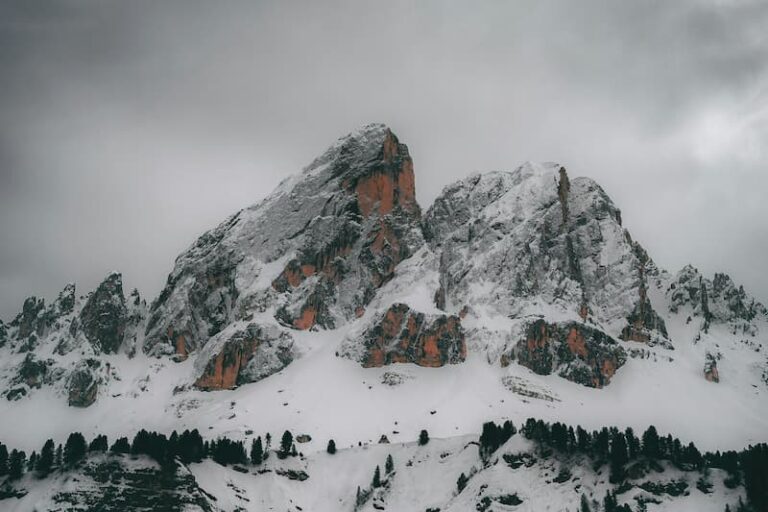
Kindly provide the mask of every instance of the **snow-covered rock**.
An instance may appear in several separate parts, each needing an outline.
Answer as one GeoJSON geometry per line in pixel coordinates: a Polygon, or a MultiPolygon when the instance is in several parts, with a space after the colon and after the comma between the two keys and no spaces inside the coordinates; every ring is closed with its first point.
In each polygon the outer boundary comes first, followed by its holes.
{"type": "Polygon", "coordinates": [[[284,181],[274,193],[261,202],[234,215],[218,227],[200,237],[191,248],[179,256],[165,288],[153,305],[147,329],[146,351],[153,354],[174,353],[184,355],[205,345],[209,339],[233,322],[259,315],[276,319],[285,325],[296,329],[333,328],[361,315],[379,287],[391,278],[398,263],[409,257],[422,242],[419,226],[420,210],[415,200],[413,166],[407,147],[384,125],[369,125],[341,139],[299,174],[284,181]]]}

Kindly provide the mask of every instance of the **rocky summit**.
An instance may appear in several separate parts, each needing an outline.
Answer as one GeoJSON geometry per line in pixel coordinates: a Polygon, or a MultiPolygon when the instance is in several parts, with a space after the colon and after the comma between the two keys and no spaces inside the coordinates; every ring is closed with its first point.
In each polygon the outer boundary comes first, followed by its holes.
{"type": "MultiPolygon", "coordinates": [[[[468,444],[456,437],[476,432],[483,421],[532,415],[598,427],[612,423],[644,430],[650,422],[721,451],[757,442],[768,427],[768,309],[725,274],[704,277],[693,265],[671,274],[659,266],[623,225],[621,212],[598,182],[571,175],[562,164],[527,162],[511,170],[474,174],[447,186],[424,214],[416,199],[417,173],[408,147],[385,125],[371,124],[343,137],[263,200],[238,212],[200,237],[178,257],[159,296],[148,304],[136,290],[125,296],[121,273],[111,272],[93,292],[78,296],[72,283],[51,301],[28,297],[17,316],[0,322],[0,439],[35,444],[76,430],[125,436],[148,426],[169,432],[178,426],[252,441],[254,425],[277,434],[292,424],[302,432],[300,449],[312,454],[311,465],[328,469],[320,456],[328,439],[364,450],[363,440],[385,439],[393,445],[414,440],[422,429],[451,440],[443,443],[460,462],[468,444]],[[64,411],[55,425],[39,421],[32,412],[53,407],[64,411]]],[[[183,477],[190,502],[204,503],[203,509],[243,510],[248,505],[218,506],[190,475],[183,477]]],[[[305,468],[287,464],[268,478],[311,479],[305,468]]],[[[363,487],[356,510],[387,502],[382,490],[366,495],[363,487]]],[[[257,510],[286,509],[292,497],[258,491],[272,501],[257,510]]],[[[500,493],[482,507],[497,501],[511,510],[522,497],[500,493]]],[[[439,502],[467,511],[447,497],[417,510],[440,510],[439,502]]],[[[210,466],[200,466],[195,478],[212,478],[210,466]]],[[[234,480],[215,484],[227,490],[234,480]]],[[[177,478],[163,475],[165,485],[177,478]]],[[[410,463],[397,471],[412,472],[410,463]]]]}

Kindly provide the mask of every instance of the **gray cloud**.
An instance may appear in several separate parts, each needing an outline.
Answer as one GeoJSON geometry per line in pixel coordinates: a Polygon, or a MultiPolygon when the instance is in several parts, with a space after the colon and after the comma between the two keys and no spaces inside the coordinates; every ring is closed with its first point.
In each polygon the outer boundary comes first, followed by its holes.
{"type": "Polygon", "coordinates": [[[764,262],[768,244],[767,162],[768,122],[768,6],[763,2],[686,0],[678,2],[449,2],[439,1],[341,2],[2,2],[0,11],[0,318],[12,317],[27,294],[51,297],[69,280],[87,292],[111,269],[122,269],[127,283],[151,298],[159,291],[176,255],[200,234],[234,211],[263,197],[286,175],[298,171],[335,138],[371,120],[388,123],[409,146],[416,162],[418,198],[426,208],[445,185],[474,171],[510,169],[525,160],[557,160],[573,174],[597,179],[623,210],[626,225],[662,266],[673,271],[690,261],[706,272],[726,271],[764,301],[768,300],[768,277],[764,262]]]}

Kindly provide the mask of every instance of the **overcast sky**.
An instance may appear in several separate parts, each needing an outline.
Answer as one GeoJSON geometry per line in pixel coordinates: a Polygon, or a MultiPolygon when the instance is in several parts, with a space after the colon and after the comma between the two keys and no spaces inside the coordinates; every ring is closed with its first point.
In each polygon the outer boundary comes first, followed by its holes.
{"type": "Polygon", "coordinates": [[[768,301],[768,29],[768,5],[765,1],[509,2],[392,1],[158,2],[40,2],[0,0],[0,319],[11,320],[28,294],[52,298],[70,280],[87,293],[112,269],[123,271],[126,284],[151,299],[159,292],[178,252],[229,214],[262,198],[285,176],[298,171],[338,137],[368,122],[385,122],[409,145],[416,169],[418,199],[425,210],[445,185],[478,170],[512,169],[525,160],[554,160],[566,165],[571,176],[589,176],[601,183],[623,212],[624,223],[661,266],[674,272],[689,261],[707,273],[727,272],[762,301],[768,301]]]}

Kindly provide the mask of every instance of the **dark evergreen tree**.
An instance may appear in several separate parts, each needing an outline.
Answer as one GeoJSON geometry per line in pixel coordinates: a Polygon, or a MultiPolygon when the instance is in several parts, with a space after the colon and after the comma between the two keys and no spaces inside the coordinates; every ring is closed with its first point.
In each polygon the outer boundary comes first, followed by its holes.
{"type": "Polygon", "coordinates": [[[130,443],[127,437],[121,437],[116,440],[110,448],[110,452],[115,453],[121,454],[125,454],[130,453],[131,449],[130,443]]]}
{"type": "Polygon", "coordinates": [[[659,436],[655,427],[653,426],[649,426],[642,436],[642,454],[651,459],[656,460],[660,458],[661,454],[659,436]]]}
{"type": "Polygon", "coordinates": [[[89,452],[106,452],[108,448],[108,438],[104,435],[97,435],[91,442],[88,449],[89,452]]]}
{"type": "Polygon", "coordinates": [[[491,455],[502,445],[509,440],[510,437],[516,433],[516,429],[510,421],[506,421],[502,426],[498,426],[493,422],[487,422],[483,424],[482,432],[479,441],[480,456],[485,460],[491,455]]]}
{"type": "Polygon", "coordinates": [[[85,456],[87,448],[86,440],[80,432],[74,432],[69,435],[64,448],[64,463],[68,465],[74,465],[81,461],[85,456]]]}
{"type": "Polygon", "coordinates": [[[627,441],[628,456],[630,461],[636,460],[640,453],[641,447],[640,441],[634,433],[633,429],[630,427],[625,430],[626,443],[627,441]]]}
{"type": "Polygon", "coordinates": [[[264,453],[263,449],[262,440],[260,436],[253,440],[252,443],[250,454],[251,463],[255,465],[260,465],[263,461],[263,457],[264,453]]]}
{"type": "Polygon", "coordinates": [[[56,467],[61,468],[63,465],[63,448],[62,444],[58,444],[57,449],[56,447],[55,462],[56,467]]]}
{"type": "Polygon", "coordinates": [[[0,442],[0,477],[8,474],[9,468],[8,469],[9,456],[7,448],[4,444],[0,442]]]}
{"type": "Polygon", "coordinates": [[[764,511],[768,510],[768,444],[759,444],[755,446],[750,446],[741,453],[740,461],[744,476],[744,485],[749,503],[756,511],[764,511]]]}
{"type": "Polygon", "coordinates": [[[13,449],[10,454],[8,465],[8,478],[11,480],[17,480],[23,477],[26,460],[26,455],[24,451],[13,449]]]}
{"type": "Polygon", "coordinates": [[[178,438],[175,448],[175,454],[184,464],[188,464],[192,462],[200,462],[203,458],[205,454],[204,442],[197,429],[191,431],[185,430],[178,438]]]}
{"type": "Polygon", "coordinates": [[[588,454],[592,443],[592,439],[590,434],[580,426],[577,426],[576,433],[576,438],[577,450],[581,453],[588,454]]]}
{"type": "Polygon", "coordinates": [[[41,476],[47,476],[51,471],[53,466],[55,455],[55,445],[52,439],[46,441],[41,450],[40,455],[37,461],[36,469],[41,476]]]}
{"type": "Polygon", "coordinates": [[[615,495],[610,491],[611,490],[607,491],[603,501],[603,512],[617,512],[618,506],[617,500],[615,495]]]}
{"type": "Polygon", "coordinates": [[[580,507],[580,512],[592,512],[591,509],[588,499],[585,494],[581,494],[580,507]]]}
{"type": "Polygon", "coordinates": [[[610,435],[607,428],[602,428],[600,431],[594,432],[592,436],[593,440],[591,452],[597,459],[604,460],[608,459],[610,444],[610,435]]]}
{"type": "Polygon", "coordinates": [[[424,445],[428,444],[429,440],[429,436],[427,430],[423,429],[420,433],[419,438],[419,445],[423,446],[424,445]]]}
{"type": "Polygon", "coordinates": [[[329,441],[327,447],[327,453],[331,454],[335,454],[336,452],[336,445],[334,440],[332,439],[330,440],[329,441]]]}
{"type": "Polygon", "coordinates": [[[623,481],[625,476],[625,465],[628,461],[628,457],[626,440],[624,434],[620,432],[614,432],[612,438],[610,448],[610,478],[611,483],[618,483],[623,481]]]}
{"type": "Polygon", "coordinates": [[[27,461],[27,471],[29,472],[33,471],[36,467],[38,456],[38,455],[34,450],[30,455],[27,461]]]}
{"type": "Polygon", "coordinates": [[[246,450],[242,441],[234,441],[227,438],[221,438],[211,442],[210,447],[213,460],[221,465],[236,464],[244,464],[247,460],[246,450]]]}
{"type": "Polygon", "coordinates": [[[280,450],[278,454],[278,458],[284,459],[290,455],[293,442],[293,436],[290,431],[286,430],[283,435],[281,439],[280,450]]]}
{"type": "Polygon", "coordinates": [[[394,472],[394,462],[392,457],[390,453],[388,455],[385,462],[385,474],[388,475],[394,472]]]}
{"type": "Polygon", "coordinates": [[[377,488],[381,487],[381,479],[380,468],[377,464],[374,474],[373,478],[372,483],[373,488],[377,488]]]}
{"type": "Polygon", "coordinates": [[[462,472],[457,481],[457,487],[458,493],[460,493],[465,489],[467,484],[469,480],[467,476],[462,472]]]}

